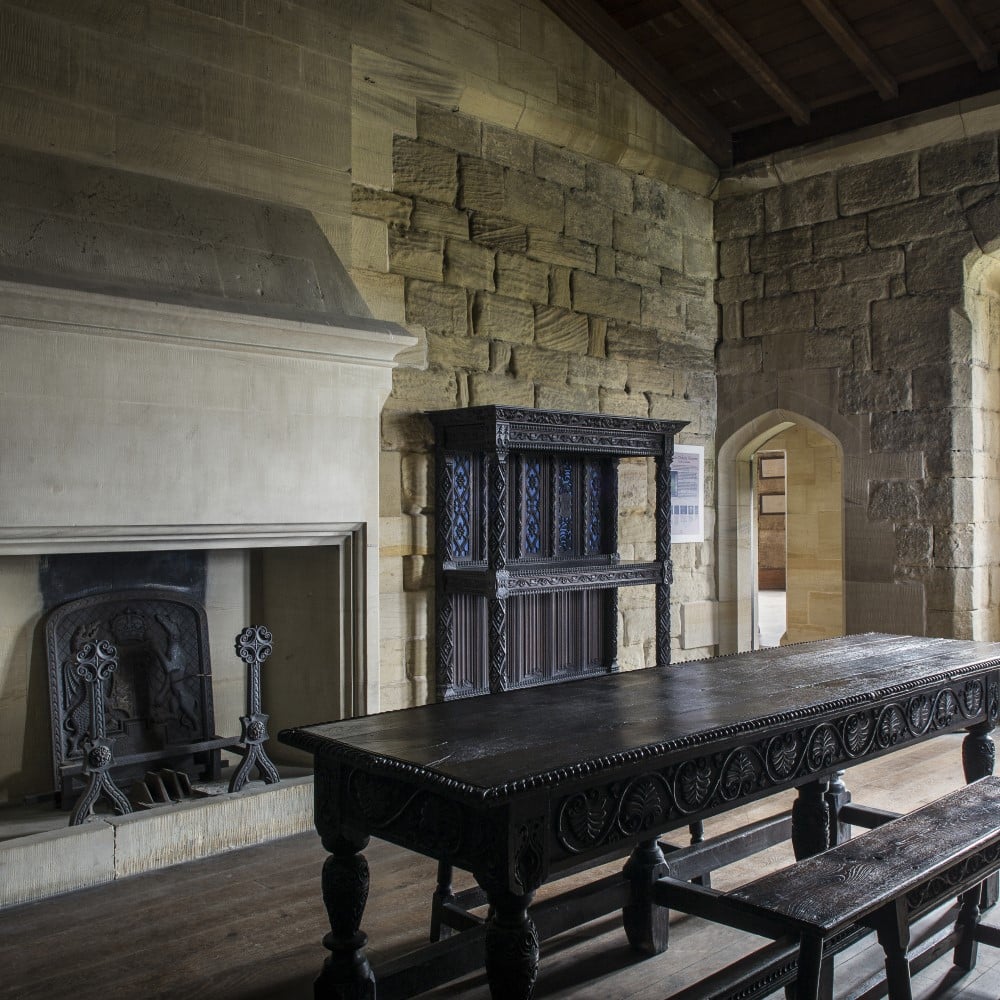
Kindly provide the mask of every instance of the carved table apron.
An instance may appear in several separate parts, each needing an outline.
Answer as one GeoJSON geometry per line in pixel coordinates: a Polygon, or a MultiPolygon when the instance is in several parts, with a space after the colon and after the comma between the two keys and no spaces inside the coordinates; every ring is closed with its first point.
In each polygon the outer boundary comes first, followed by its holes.
{"type": "Polygon", "coordinates": [[[535,890],[553,874],[608,855],[610,847],[634,847],[623,873],[630,888],[622,919],[631,944],[647,954],[666,947],[666,913],[650,903],[649,884],[668,869],[657,835],[793,786],[801,789],[793,811],[793,841],[798,856],[815,853],[842,837],[836,811],[849,798],[837,772],[933,736],[967,728],[962,756],[968,781],[992,772],[994,751],[989,735],[1000,711],[1000,644],[870,634],[822,641],[569,682],[283,731],[278,739],[315,754],[315,824],[329,853],[321,882],[332,929],[323,942],[330,952],[316,986],[316,997],[374,998],[376,981],[365,956],[365,937],[360,928],[370,877],[362,851],[372,835],[472,872],[492,903],[485,944],[485,962],[493,997],[530,998],[538,966],[538,939],[528,911],[535,890]]]}

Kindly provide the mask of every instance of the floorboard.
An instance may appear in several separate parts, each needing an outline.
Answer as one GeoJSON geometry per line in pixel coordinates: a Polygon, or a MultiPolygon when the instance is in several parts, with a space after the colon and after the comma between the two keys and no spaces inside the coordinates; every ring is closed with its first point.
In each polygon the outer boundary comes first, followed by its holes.
{"type": "MultiPolygon", "coordinates": [[[[306,1000],[325,953],[319,941],[327,929],[319,891],[319,872],[326,854],[315,834],[306,834],[0,912],[0,998],[22,1000],[69,997],[80,1000],[306,1000]]],[[[661,1000],[760,944],[762,940],[679,915],[672,918],[670,950],[656,959],[638,960],[626,946],[617,916],[609,915],[545,943],[536,997],[569,1000],[661,1000]]],[[[373,959],[395,956],[426,941],[435,863],[374,840],[367,852],[374,880],[364,926],[371,939],[373,959]]],[[[892,756],[891,766],[873,761],[848,775],[856,801],[898,810],[913,808],[961,784],[959,737],[946,737],[892,756]]],[[[957,978],[945,957],[914,978],[915,1000],[998,1000],[1000,996],[1000,951],[982,948],[976,970],[957,978]]],[[[850,997],[880,967],[880,949],[869,941],[843,957],[837,969],[837,999],[850,997]]],[[[791,859],[790,847],[784,845],[716,874],[716,886],[736,884],[791,859]]],[[[425,994],[429,1000],[488,1000],[485,977],[479,972],[425,994]]],[[[784,796],[709,823],[709,832],[786,808],[791,797],[784,796]]],[[[470,877],[458,873],[457,886],[472,885],[470,877]]],[[[616,864],[591,874],[614,871],[616,864]]]]}

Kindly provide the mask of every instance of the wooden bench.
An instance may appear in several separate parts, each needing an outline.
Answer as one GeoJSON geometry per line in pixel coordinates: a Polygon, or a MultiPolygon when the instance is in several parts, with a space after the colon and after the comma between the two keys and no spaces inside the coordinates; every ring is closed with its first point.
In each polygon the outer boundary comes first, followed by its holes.
{"type": "MultiPolygon", "coordinates": [[[[884,950],[889,1000],[911,1000],[909,953],[911,923],[949,899],[963,899],[956,926],[955,965],[968,971],[974,967],[979,942],[1000,948],[1000,931],[979,924],[980,884],[1000,867],[1000,777],[987,777],[833,848],[724,893],[664,876],[654,885],[654,900],[659,904],[797,946],[794,977],[797,1000],[832,998],[833,954],[859,937],[852,929],[874,930],[884,950]]],[[[700,995],[696,987],[683,993],[685,1000],[700,995]]]]}

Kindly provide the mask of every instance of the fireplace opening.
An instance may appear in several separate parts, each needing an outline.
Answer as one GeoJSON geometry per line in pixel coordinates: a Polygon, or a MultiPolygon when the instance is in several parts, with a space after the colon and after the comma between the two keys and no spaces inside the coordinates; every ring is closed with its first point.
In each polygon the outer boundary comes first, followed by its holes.
{"type": "MultiPolygon", "coordinates": [[[[284,777],[307,773],[312,761],[272,738],[284,726],[362,713],[366,710],[364,527],[356,525],[269,539],[258,547],[54,553],[0,556],[0,590],[5,595],[0,620],[0,841],[66,825],[66,813],[58,809],[58,782],[53,779],[54,750],[45,630],[54,609],[76,600],[114,592],[156,588],[204,609],[206,653],[210,668],[208,695],[213,709],[216,734],[238,741],[246,708],[246,666],[234,649],[234,640],[248,623],[267,625],[272,634],[273,653],[261,668],[261,708],[269,717],[266,751],[284,777]]],[[[133,652],[167,655],[168,631],[155,618],[164,610],[153,608],[143,623],[129,618],[130,602],[126,601],[107,630],[119,629],[124,649],[131,639],[133,652]]],[[[180,766],[185,778],[203,786],[212,763],[205,757],[180,766]]],[[[242,758],[222,750],[218,791],[225,790],[227,774],[242,758]]],[[[144,747],[156,742],[155,721],[134,736],[144,747]]],[[[188,680],[189,700],[200,712],[205,695],[197,695],[197,681],[188,680]]],[[[120,730],[129,711],[121,705],[120,730]]],[[[170,724],[184,729],[184,720],[170,724]]]]}

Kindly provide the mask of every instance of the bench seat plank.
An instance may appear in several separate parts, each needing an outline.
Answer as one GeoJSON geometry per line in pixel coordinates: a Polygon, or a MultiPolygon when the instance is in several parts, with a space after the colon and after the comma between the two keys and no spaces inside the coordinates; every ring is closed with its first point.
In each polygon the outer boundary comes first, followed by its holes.
{"type": "MultiPolygon", "coordinates": [[[[779,917],[799,931],[817,933],[825,937],[872,914],[890,902],[928,884],[986,849],[994,852],[1000,868],[1000,777],[987,777],[947,795],[918,810],[827,851],[760,878],[726,894],[727,901],[740,908],[779,917]]],[[[947,881],[941,887],[942,897],[948,888],[947,881]]]]}

